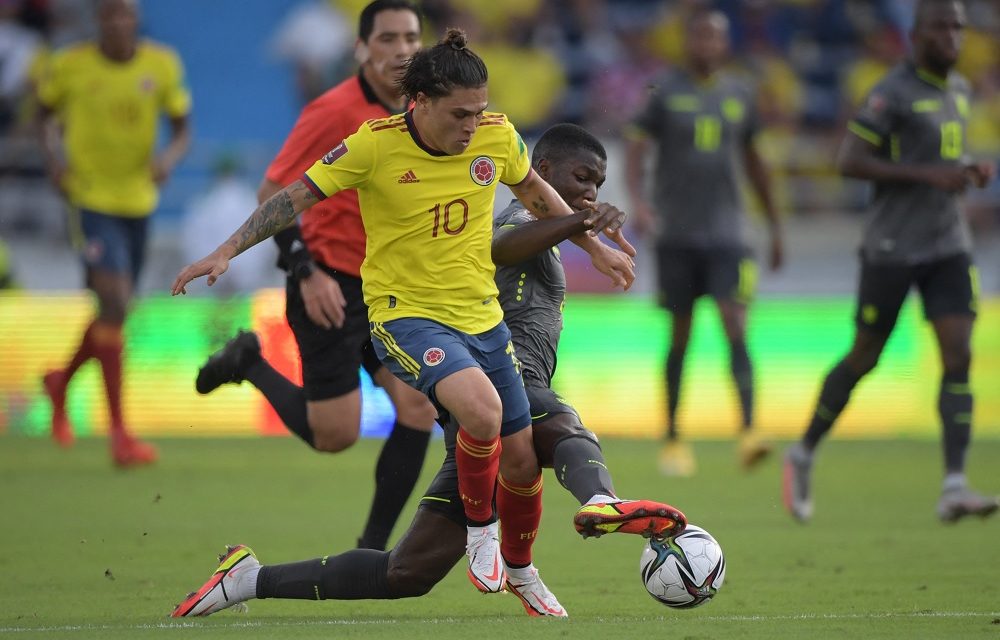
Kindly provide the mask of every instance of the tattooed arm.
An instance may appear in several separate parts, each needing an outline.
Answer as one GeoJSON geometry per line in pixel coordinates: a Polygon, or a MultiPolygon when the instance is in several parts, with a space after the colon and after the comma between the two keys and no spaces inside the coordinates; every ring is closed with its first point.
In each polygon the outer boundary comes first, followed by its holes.
{"type": "Polygon", "coordinates": [[[293,223],[297,214],[318,202],[318,198],[300,179],[278,192],[259,205],[243,225],[212,253],[200,260],[186,267],[179,273],[172,286],[172,294],[186,293],[186,285],[197,277],[208,275],[207,283],[210,287],[228,268],[229,261],[241,253],[293,223]]]}

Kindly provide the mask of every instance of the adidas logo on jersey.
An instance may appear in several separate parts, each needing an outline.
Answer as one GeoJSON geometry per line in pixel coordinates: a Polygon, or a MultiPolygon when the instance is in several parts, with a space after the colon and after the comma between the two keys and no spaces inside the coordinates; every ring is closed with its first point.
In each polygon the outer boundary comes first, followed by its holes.
{"type": "Polygon", "coordinates": [[[416,183],[421,181],[417,178],[413,170],[409,170],[403,175],[398,179],[398,183],[402,184],[407,183],[416,183]]]}

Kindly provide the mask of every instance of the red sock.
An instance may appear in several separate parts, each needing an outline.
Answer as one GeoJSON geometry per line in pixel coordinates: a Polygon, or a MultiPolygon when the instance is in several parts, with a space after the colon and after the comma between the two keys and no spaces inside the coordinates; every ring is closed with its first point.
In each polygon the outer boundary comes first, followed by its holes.
{"type": "Polygon", "coordinates": [[[121,396],[122,378],[122,359],[123,343],[122,326],[95,321],[88,332],[92,334],[91,338],[93,355],[101,364],[110,417],[110,428],[112,435],[119,435],[124,434],[124,425],[121,396]]]}
{"type": "Polygon", "coordinates": [[[498,470],[501,447],[499,435],[490,440],[484,441],[476,440],[460,426],[456,442],[456,455],[459,489],[467,518],[472,522],[485,523],[493,520],[493,498],[498,470]]]}
{"type": "Polygon", "coordinates": [[[508,565],[525,566],[532,562],[531,549],[537,535],[542,512],[542,491],[543,481],[541,472],[535,480],[525,485],[519,485],[506,480],[501,474],[498,479],[497,500],[497,509],[500,520],[501,538],[501,552],[508,565]]]}

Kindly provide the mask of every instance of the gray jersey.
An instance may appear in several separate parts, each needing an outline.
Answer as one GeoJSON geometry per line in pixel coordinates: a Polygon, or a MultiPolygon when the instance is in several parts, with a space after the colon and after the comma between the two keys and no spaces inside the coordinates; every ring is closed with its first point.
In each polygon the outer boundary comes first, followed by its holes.
{"type": "Polygon", "coordinates": [[[729,75],[719,74],[709,83],[699,82],[685,71],[675,71],[663,77],[654,88],[644,109],[633,122],[633,126],[652,139],[656,148],[654,204],[660,215],[661,244],[704,248],[745,246],[745,218],[739,190],[738,170],[742,148],[757,131],[758,126],[749,88],[729,75]]]}
{"type": "MultiPolygon", "coordinates": [[[[526,383],[532,382],[548,387],[555,372],[557,347],[563,324],[562,312],[566,288],[566,280],[558,247],[553,247],[516,266],[497,267],[495,277],[505,321],[511,333],[516,355],[522,365],[522,375],[526,383]]],[[[515,200],[494,217],[494,235],[498,236],[517,226],[535,220],[519,201],[515,200]]]]}
{"type": "MultiPolygon", "coordinates": [[[[851,132],[878,147],[878,155],[887,160],[904,164],[955,164],[963,161],[969,101],[969,87],[965,80],[954,73],[944,80],[918,69],[910,61],[896,66],[872,91],[848,127],[851,132]]],[[[862,249],[865,259],[873,263],[914,265],[972,250],[969,233],[959,207],[958,197],[926,184],[907,182],[875,182],[870,218],[864,234],[862,249]]]]}

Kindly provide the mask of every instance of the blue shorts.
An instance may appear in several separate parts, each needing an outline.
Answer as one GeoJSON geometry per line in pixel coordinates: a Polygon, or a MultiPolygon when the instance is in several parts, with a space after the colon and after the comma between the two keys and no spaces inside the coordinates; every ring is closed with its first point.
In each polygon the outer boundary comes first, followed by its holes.
{"type": "Polygon", "coordinates": [[[404,318],[382,323],[371,323],[370,328],[376,352],[383,364],[396,376],[434,400],[434,388],[438,381],[463,369],[474,367],[480,368],[487,375],[497,391],[502,403],[501,436],[509,436],[529,426],[531,422],[529,405],[520,372],[520,364],[514,355],[510,332],[503,322],[487,332],[476,335],[470,335],[431,320],[420,318],[404,318]]]}
{"type": "Polygon", "coordinates": [[[133,218],[105,214],[85,209],[78,209],[79,227],[82,237],[81,255],[88,270],[93,269],[102,270],[130,276],[133,283],[137,283],[145,258],[148,230],[148,217],[133,218]]]}

